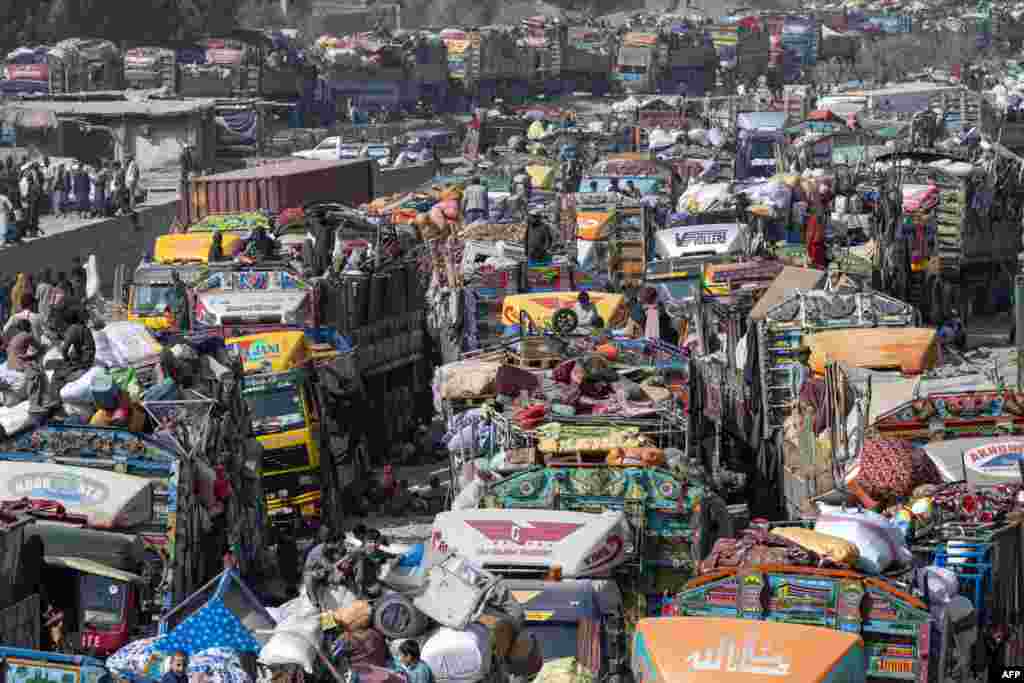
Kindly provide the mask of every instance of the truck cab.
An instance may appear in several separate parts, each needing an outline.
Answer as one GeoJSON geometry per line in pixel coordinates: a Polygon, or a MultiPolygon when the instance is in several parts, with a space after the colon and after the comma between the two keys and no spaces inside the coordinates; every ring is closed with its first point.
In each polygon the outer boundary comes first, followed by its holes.
{"type": "Polygon", "coordinates": [[[735,260],[735,254],[741,253],[746,226],[741,223],[717,223],[702,225],[678,224],[654,233],[652,241],[653,254],[649,254],[646,267],[645,280],[657,289],[665,301],[679,305],[695,303],[706,287],[706,269],[715,264],[728,263],[735,260]]]}
{"type": "Polygon", "coordinates": [[[303,331],[293,330],[230,338],[226,340],[228,350],[239,355],[244,368],[243,396],[249,407],[255,434],[264,448],[262,476],[268,511],[272,521],[283,525],[296,517],[300,517],[306,530],[314,528],[320,512],[320,453],[319,449],[320,411],[308,368],[311,354],[303,331]]]}
{"type": "Polygon", "coordinates": [[[45,682],[76,683],[110,683],[111,679],[110,673],[101,660],[91,657],[71,655],[9,647],[0,645],[0,683],[41,683],[45,682]]]}
{"type": "Polygon", "coordinates": [[[195,331],[211,332],[225,338],[279,331],[301,327],[315,328],[319,324],[317,291],[313,284],[301,278],[285,263],[266,262],[242,268],[234,264],[211,265],[206,278],[196,283],[192,295],[192,326],[195,331]]]}
{"type": "Polygon", "coordinates": [[[623,512],[588,513],[532,509],[506,510],[475,509],[440,513],[435,519],[429,551],[444,556],[452,552],[468,558],[488,571],[503,577],[513,596],[524,607],[526,630],[541,644],[545,662],[573,656],[598,679],[622,673],[627,665],[622,595],[613,575],[626,562],[633,543],[632,529],[623,512]]]}
{"type": "MultiPolygon", "coordinates": [[[[212,234],[170,234],[157,237],[154,247],[153,259],[141,262],[136,268],[129,282],[124,283],[124,289],[117,288],[127,305],[129,320],[141,322],[154,332],[160,332],[168,328],[169,324],[165,313],[168,308],[173,308],[174,291],[172,275],[176,271],[186,286],[193,286],[207,269],[206,265],[212,238],[212,234]]],[[[237,235],[225,234],[223,241],[223,249],[228,255],[241,248],[242,241],[237,235]]]]}
{"type": "Polygon", "coordinates": [[[737,114],[737,126],[738,136],[734,175],[735,180],[744,180],[762,178],[769,178],[777,173],[777,149],[785,143],[785,125],[787,114],[783,112],[746,112],[737,114]]]}
{"type": "Polygon", "coordinates": [[[659,35],[653,32],[631,32],[624,35],[618,51],[614,68],[613,77],[621,89],[627,92],[654,92],[657,88],[659,35]]]}

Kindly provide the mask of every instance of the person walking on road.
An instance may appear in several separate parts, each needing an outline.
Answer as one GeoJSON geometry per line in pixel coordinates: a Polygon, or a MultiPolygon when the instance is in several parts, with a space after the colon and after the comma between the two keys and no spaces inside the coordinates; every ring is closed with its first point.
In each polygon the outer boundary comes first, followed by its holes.
{"type": "Polygon", "coordinates": [[[23,220],[29,233],[31,233],[32,219],[32,207],[33,203],[32,198],[32,176],[27,169],[23,169],[20,176],[19,183],[19,191],[20,199],[23,215],[23,220]]]}
{"type": "Polygon", "coordinates": [[[87,171],[80,162],[76,162],[73,168],[72,175],[72,192],[75,209],[80,219],[86,218],[89,208],[89,191],[90,181],[87,171]]]}
{"type": "Polygon", "coordinates": [[[69,186],[66,167],[62,164],[55,169],[50,191],[51,203],[51,209],[54,216],[60,218],[64,218],[64,199],[69,186]]]}
{"type": "Polygon", "coordinates": [[[131,212],[135,210],[140,173],[138,166],[133,156],[129,155],[127,158],[127,164],[125,170],[125,184],[128,191],[128,208],[131,212]]]}
{"type": "Polygon", "coordinates": [[[18,241],[14,211],[14,204],[7,195],[0,191],[0,239],[2,239],[4,245],[17,243],[18,241]]]}

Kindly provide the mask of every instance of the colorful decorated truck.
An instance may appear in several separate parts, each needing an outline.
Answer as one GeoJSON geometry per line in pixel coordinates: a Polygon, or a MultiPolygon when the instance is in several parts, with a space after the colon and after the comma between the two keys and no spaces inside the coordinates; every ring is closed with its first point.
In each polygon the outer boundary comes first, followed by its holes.
{"type": "Polygon", "coordinates": [[[543,16],[535,16],[522,21],[527,33],[526,44],[530,59],[536,69],[530,90],[539,94],[554,95],[579,91],[589,92],[599,97],[608,91],[614,58],[614,49],[611,32],[599,26],[570,26],[543,16]]]}
{"type": "Polygon", "coordinates": [[[212,543],[224,543],[244,572],[256,571],[263,563],[265,508],[258,474],[261,451],[251,432],[248,413],[240,391],[241,375],[226,358],[204,357],[203,394],[186,391],[179,401],[145,401],[145,410],[161,428],[149,436],[121,429],[51,424],[9,438],[2,446],[0,473],[0,501],[22,506],[36,522],[25,529],[26,540],[38,536],[44,553],[41,576],[51,604],[63,610],[66,645],[76,651],[108,655],[152,627],[158,618],[222,569],[222,558],[204,551],[212,543]]]}
{"type": "Polygon", "coordinates": [[[808,625],[860,635],[864,642],[865,667],[868,678],[898,679],[925,683],[929,680],[929,668],[937,651],[932,642],[932,618],[925,603],[882,579],[867,576],[854,572],[779,565],[763,565],[752,568],[718,570],[695,579],[676,597],[673,607],[676,615],[691,617],[717,617],[808,625]]]}
{"type": "Polygon", "coordinates": [[[477,30],[445,29],[439,36],[446,43],[450,78],[460,87],[458,91],[467,102],[482,106],[487,105],[498,97],[510,101],[518,101],[528,96],[531,83],[536,76],[535,63],[527,58],[527,48],[519,43],[517,31],[511,27],[487,26],[477,30]]]}
{"type": "MultiPolygon", "coordinates": [[[[643,597],[648,605],[656,602],[665,591],[675,592],[693,573],[700,549],[708,541],[701,537],[700,518],[693,514],[702,506],[718,509],[720,501],[699,483],[689,481],[665,469],[636,467],[613,467],[602,465],[536,467],[511,475],[489,486],[481,504],[483,508],[516,510],[531,509],[565,510],[596,513],[623,510],[630,525],[633,542],[626,550],[629,566],[640,571],[626,574],[625,585],[619,583],[624,593],[643,597]]],[[[715,521],[722,528],[732,524],[727,518],[715,521]]],[[[723,502],[720,507],[724,514],[725,506],[723,502]]]]}
{"type": "Polygon", "coordinates": [[[599,514],[545,510],[477,510],[442,512],[435,518],[431,539],[432,550],[444,556],[454,552],[473,561],[488,571],[503,578],[513,597],[524,609],[527,632],[539,641],[545,663],[571,656],[596,677],[620,674],[626,667],[626,635],[623,626],[623,597],[613,575],[625,563],[634,544],[629,524],[621,511],[599,514]]]}

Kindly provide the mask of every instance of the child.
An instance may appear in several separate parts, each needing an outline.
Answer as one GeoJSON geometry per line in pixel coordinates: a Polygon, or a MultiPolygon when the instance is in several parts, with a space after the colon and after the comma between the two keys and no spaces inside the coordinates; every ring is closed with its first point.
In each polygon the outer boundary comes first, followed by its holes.
{"type": "Polygon", "coordinates": [[[177,651],[172,655],[169,671],[162,676],[161,683],[187,683],[188,677],[186,672],[188,657],[184,651],[177,651]]]}
{"type": "Polygon", "coordinates": [[[418,642],[410,639],[402,642],[399,647],[399,658],[402,670],[406,675],[409,683],[433,683],[433,676],[432,671],[428,665],[420,659],[420,647],[418,642]]]}

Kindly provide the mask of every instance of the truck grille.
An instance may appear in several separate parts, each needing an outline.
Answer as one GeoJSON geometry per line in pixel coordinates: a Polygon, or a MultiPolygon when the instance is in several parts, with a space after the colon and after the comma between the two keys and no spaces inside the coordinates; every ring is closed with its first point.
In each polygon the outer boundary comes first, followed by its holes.
{"type": "Polygon", "coordinates": [[[282,449],[264,450],[262,470],[265,474],[309,465],[309,456],[306,446],[298,446],[282,449]]]}

